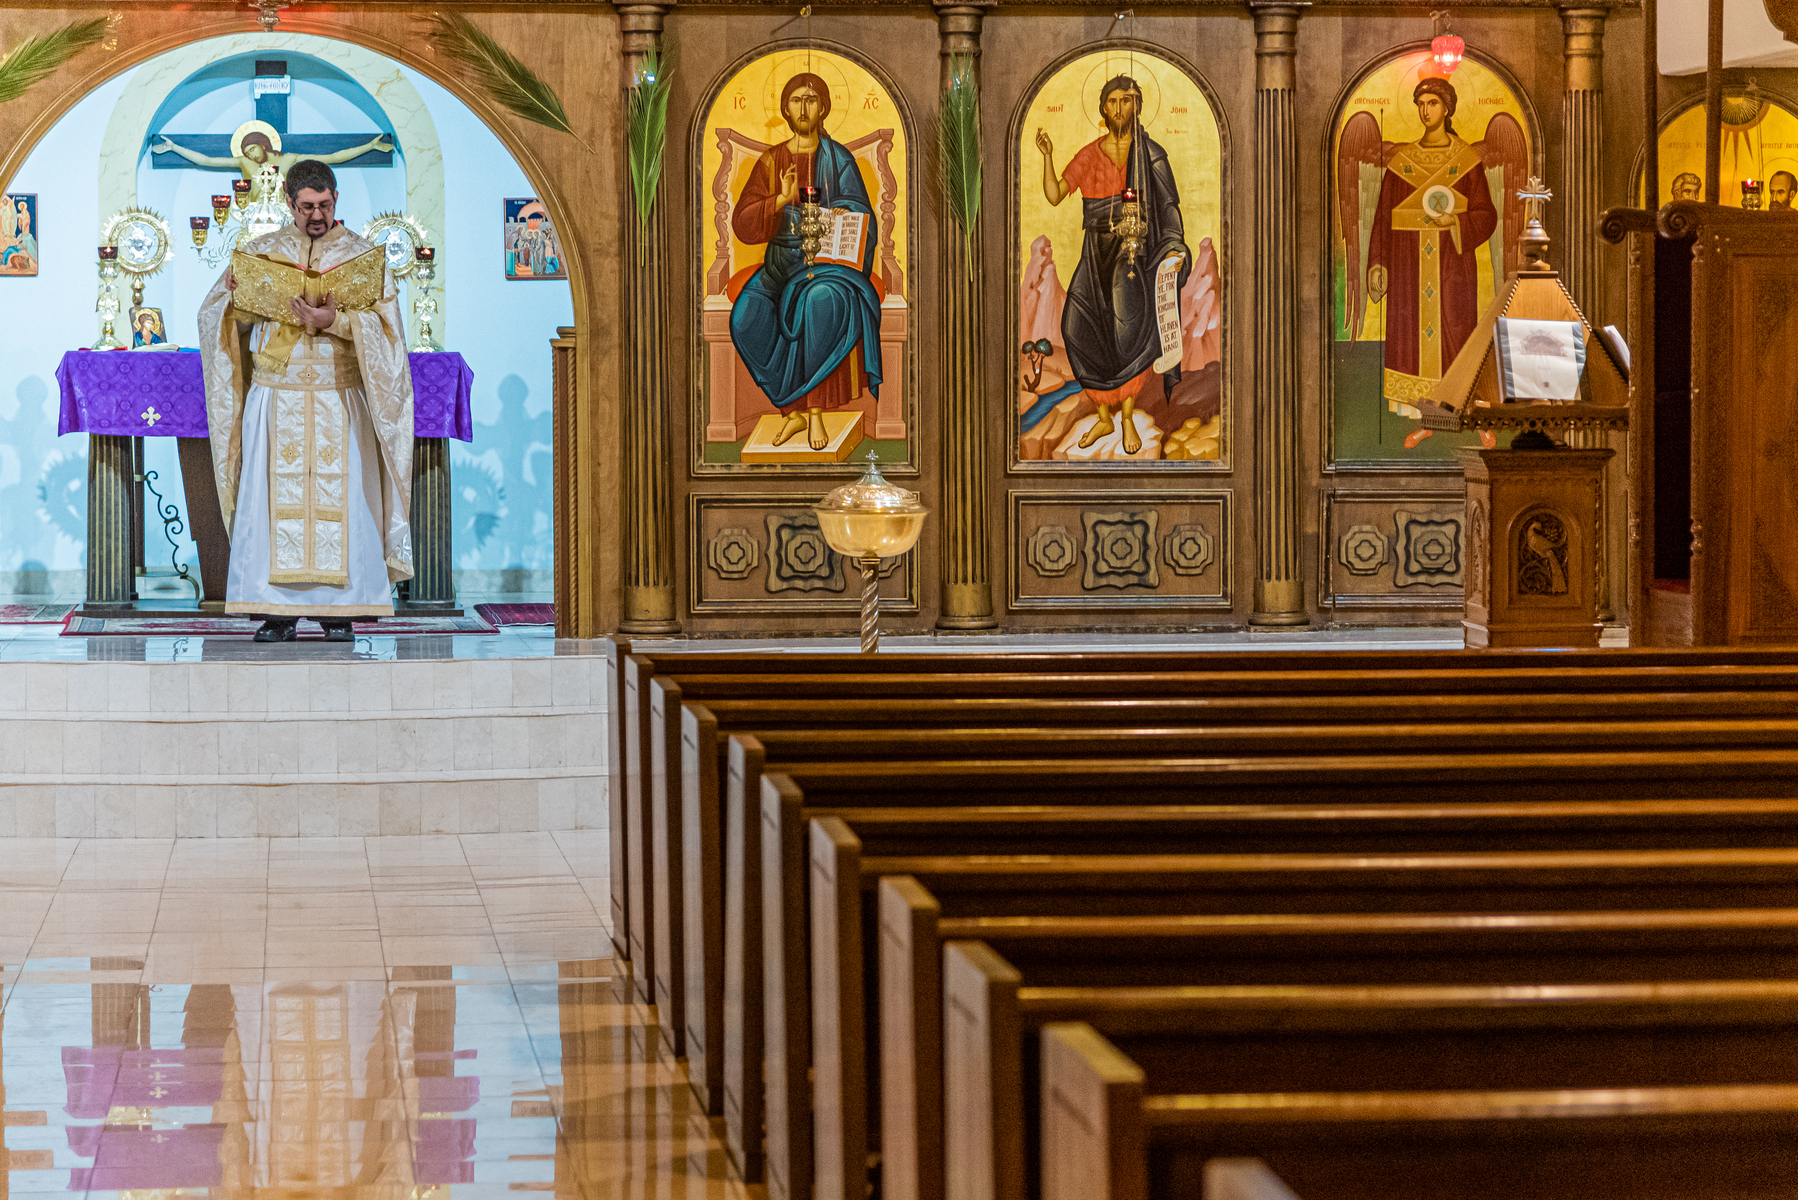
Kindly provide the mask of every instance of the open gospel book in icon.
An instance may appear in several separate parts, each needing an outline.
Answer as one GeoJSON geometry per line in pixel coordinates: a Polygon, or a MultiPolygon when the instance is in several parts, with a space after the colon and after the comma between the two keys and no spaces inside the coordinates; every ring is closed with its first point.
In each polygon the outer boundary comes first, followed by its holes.
{"type": "Polygon", "coordinates": [[[867,248],[869,223],[867,214],[845,209],[823,211],[826,224],[815,259],[816,263],[829,263],[861,270],[867,248]]]}
{"type": "Polygon", "coordinates": [[[326,271],[307,270],[266,257],[241,251],[233,252],[231,270],[238,283],[231,302],[238,313],[289,324],[298,324],[289,301],[300,296],[317,305],[326,294],[331,294],[338,309],[349,311],[371,309],[380,298],[384,282],[385,247],[380,245],[326,271]]]}

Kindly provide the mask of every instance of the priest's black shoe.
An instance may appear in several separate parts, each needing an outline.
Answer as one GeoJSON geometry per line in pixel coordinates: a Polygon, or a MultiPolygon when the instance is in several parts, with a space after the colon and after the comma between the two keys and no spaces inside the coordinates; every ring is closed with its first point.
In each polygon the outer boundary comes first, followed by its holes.
{"type": "Polygon", "coordinates": [[[354,635],[350,621],[320,621],[324,631],[324,640],[328,642],[354,642],[354,635]]]}
{"type": "Polygon", "coordinates": [[[265,643],[297,641],[297,618],[284,618],[272,617],[265,620],[254,636],[253,641],[265,643]]]}

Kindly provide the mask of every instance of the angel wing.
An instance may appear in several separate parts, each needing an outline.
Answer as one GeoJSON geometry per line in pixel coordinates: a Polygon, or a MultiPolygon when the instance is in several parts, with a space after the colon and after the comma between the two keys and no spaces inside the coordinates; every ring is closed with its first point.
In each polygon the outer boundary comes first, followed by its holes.
{"type": "Polygon", "coordinates": [[[1514,193],[1526,183],[1529,156],[1527,142],[1521,125],[1510,114],[1501,112],[1493,116],[1487,127],[1484,140],[1477,145],[1485,167],[1488,185],[1494,203],[1501,215],[1502,245],[1491,246],[1494,281],[1503,278],[1508,271],[1521,266],[1520,238],[1524,227],[1524,207],[1514,193]]]}
{"type": "Polygon", "coordinates": [[[1387,154],[1378,120],[1368,111],[1358,111],[1347,120],[1339,140],[1336,167],[1340,230],[1345,244],[1346,268],[1345,301],[1351,341],[1358,337],[1365,310],[1365,271],[1373,217],[1377,207],[1379,182],[1387,154]],[[1370,175],[1374,184],[1370,196],[1367,184],[1370,175]]]}

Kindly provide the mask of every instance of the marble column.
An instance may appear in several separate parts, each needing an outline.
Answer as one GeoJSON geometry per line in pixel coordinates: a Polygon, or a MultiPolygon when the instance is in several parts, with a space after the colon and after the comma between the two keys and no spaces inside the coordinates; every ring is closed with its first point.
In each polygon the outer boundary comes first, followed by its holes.
{"type": "MultiPolygon", "coordinates": [[[[1604,206],[1602,191],[1602,52],[1607,8],[1562,6],[1559,10],[1563,28],[1564,81],[1562,118],[1561,209],[1564,219],[1560,253],[1562,281],[1590,323],[1601,325],[1603,288],[1599,225],[1604,206]]],[[[1610,578],[1609,480],[1600,492],[1599,535],[1596,567],[1600,620],[1614,620],[1610,578]]],[[[1600,430],[1571,430],[1565,440],[1569,446],[1587,450],[1607,447],[1609,436],[1600,430]]]]}
{"type": "Polygon", "coordinates": [[[405,600],[401,611],[445,615],[459,614],[453,580],[450,464],[447,437],[418,438],[414,442],[412,493],[410,513],[414,553],[414,576],[405,586],[405,600]]]}
{"type": "MultiPolygon", "coordinates": [[[[619,628],[623,633],[678,633],[673,572],[673,507],[671,474],[676,455],[672,446],[666,354],[666,206],[658,198],[646,220],[641,220],[633,189],[626,185],[624,211],[624,256],[626,347],[623,376],[623,616],[619,628]]],[[[667,4],[618,4],[626,87],[636,78],[637,67],[648,53],[660,49],[667,4]]],[[[628,180],[628,162],[621,165],[628,180]]]]}
{"type": "Polygon", "coordinates": [[[1256,40],[1256,91],[1254,167],[1254,332],[1255,578],[1251,624],[1285,626],[1309,623],[1300,568],[1299,463],[1298,295],[1296,95],[1296,28],[1302,5],[1251,3],[1256,40]]]}
{"type": "MultiPolygon", "coordinates": [[[[987,483],[987,411],[984,399],[982,226],[985,204],[969,237],[951,217],[946,199],[939,199],[939,374],[942,390],[942,438],[941,595],[939,629],[986,629],[995,626],[989,566],[987,483]]],[[[970,56],[978,82],[980,35],[987,2],[937,5],[942,86],[949,84],[953,57],[970,56]]]]}
{"type": "Polygon", "coordinates": [[[135,468],[133,440],[130,436],[89,434],[89,467],[88,471],[86,601],[83,612],[92,615],[118,615],[131,612],[134,586],[133,521],[141,527],[141,510],[133,502],[135,468]]]}

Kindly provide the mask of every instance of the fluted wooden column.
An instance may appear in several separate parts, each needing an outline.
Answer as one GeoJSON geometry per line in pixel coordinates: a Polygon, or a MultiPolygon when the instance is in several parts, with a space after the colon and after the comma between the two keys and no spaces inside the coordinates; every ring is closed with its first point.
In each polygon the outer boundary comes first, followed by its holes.
{"type": "MultiPolygon", "coordinates": [[[[995,626],[990,579],[988,535],[986,409],[983,399],[983,285],[981,225],[985,216],[984,204],[969,239],[951,217],[946,200],[939,198],[940,365],[942,430],[941,603],[937,627],[947,629],[983,629],[995,626]]],[[[977,81],[981,30],[986,3],[957,3],[937,6],[942,87],[949,83],[952,55],[971,55],[977,81]]]]}
{"type": "Polygon", "coordinates": [[[1600,315],[1596,310],[1602,295],[1602,265],[1598,228],[1603,205],[1602,188],[1602,59],[1604,23],[1609,10],[1597,7],[1562,7],[1560,11],[1564,35],[1564,68],[1562,166],[1562,208],[1565,232],[1561,255],[1561,275],[1569,291],[1590,320],[1597,321],[1600,315]]]}
{"type": "Polygon", "coordinates": [[[1251,4],[1256,38],[1256,96],[1254,173],[1254,414],[1256,575],[1250,623],[1260,625],[1299,625],[1309,623],[1300,568],[1298,489],[1298,396],[1297,159],[1294,101],[1296,92],[1296,28],[1302,6],[1294,4],[1251,4]]]}
{"type": "MultiPolygon", "coordinates": [[[[1604,206],[1602,191],[1602,51],[1606,8],[1564,6],[1559,9],[1563,27],[1564,79],[1562,122],[1562,207],[1564,235],[1559,254],[1562,281],[1589,321],[1601,325],[1603,288],[1599,225],[1604,206]]],[[[1609,569],[1609,486],[1601,487],[1596,560],[1599,620],[1614,620],[1609,569]]],[[[1610,440],[1604,431],[1571,430],[1566,437],[1567,444],[1576,448],[1604,448],[1610,440]]]]}
{"type": "MultiPolygon", "coordinates": [[[[625,162],[624,223],[626,348],[623,377],[624,559],[621,631],[632,633],[678,633],[672,563],[673,549],[672,448],[666,362],[665,253],[665,205],[659,197],[645,224],[641,222],[625,162]]],[[[660,48],[667,4],[618,4],[627,88],[635,80],[637,66],[645,55],[660,48]]]]}

